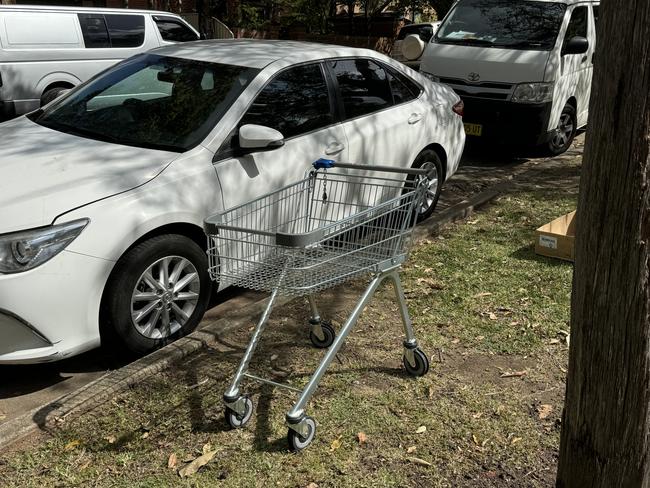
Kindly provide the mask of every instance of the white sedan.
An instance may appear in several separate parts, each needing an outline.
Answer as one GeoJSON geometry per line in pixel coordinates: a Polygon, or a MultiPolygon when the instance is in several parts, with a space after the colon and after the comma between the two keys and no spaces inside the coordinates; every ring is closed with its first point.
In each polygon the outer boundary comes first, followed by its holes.
{"type": "Polygon", "coordinates": [[[359,163],[435,167],[436,173],[419,217],[424,219],[433,212],[443,181],[455,172],[463,149],[462,102],[449,88],[432,82],[390,58],[369,50],[293,42],[233,40],[200,42],[164,47],[130,58],[103,73],[37,112],[0,124],[0,364],[54,361],[105,344],[142,354],[193,330],[202,318],[212,294],[202,227],[204,217],[254,198],[302,177],[312,161],[321,157],[359,163]]]}

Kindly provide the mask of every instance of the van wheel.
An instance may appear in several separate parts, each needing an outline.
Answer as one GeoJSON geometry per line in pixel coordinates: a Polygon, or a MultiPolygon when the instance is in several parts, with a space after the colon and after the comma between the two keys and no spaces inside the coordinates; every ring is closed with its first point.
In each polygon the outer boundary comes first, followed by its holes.
{"type": "Polygon", "coordinates": [[[56,87],[47,90],[42,94],[40,103],[41,107],[51,102],[66,92],[70,90],[69,88],[60,87],[56,87]]]}
{"type": "Polygon", "coordinates": [[[558,126],[548,144],[548,150],[551,155],[558,155],[564,153],[571,145],[576,134],[577,129],[576,110],[572,105],[568,104],[563,109],[558,126]]]}
{"type": "Polygon", "coordinates": [[[103,312],[103,321],[108,333],[108,341],[124,346],[132,353],[143,354],[158,348],[194,330],[206,311],[211,294],[211,281],[209,276],[207,254],[194,241],[181,235],[171,234],[154,237],[140,244],[129,251],[118,261],[110,278],[104,295],[103,312]]]}

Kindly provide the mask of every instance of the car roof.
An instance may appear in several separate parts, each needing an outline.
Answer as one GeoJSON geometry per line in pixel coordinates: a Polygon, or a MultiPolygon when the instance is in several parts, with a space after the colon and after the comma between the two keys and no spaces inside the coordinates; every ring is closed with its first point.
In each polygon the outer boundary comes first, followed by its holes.
{"type": "Polygon", "coordinates": [[[283,60],[293,64],[327,58],[352,56],[379,57],[378,53],[372,50],[316,43],[293,41],[263,40],[246,39],[229,39],[225,40],[210,40],[182,43],[156,48],[149,52],[165,56],[184,58],[199,61],[236,65],[261,69],[276,61],[283,60]]]}
{"type": "Polygon", "coordinates": [[[117,8],[80,7],[49,6],[27,5],[0,5],[0,11],[4,10],[25,11],[34,11],[69,12],[73,13],[80,12],[105,13],[112,13],[131,14],[135,13],[140,14],[147,14],[164,15],[178,17],[178,14],[164,11],[117,8]]]}

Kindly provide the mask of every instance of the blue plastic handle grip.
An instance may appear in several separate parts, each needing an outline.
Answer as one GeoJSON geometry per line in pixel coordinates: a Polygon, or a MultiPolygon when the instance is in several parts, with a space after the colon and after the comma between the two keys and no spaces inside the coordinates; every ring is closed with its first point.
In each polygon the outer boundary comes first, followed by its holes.
{"type": "Polygon", "coordinates": [[[331,168],[335,166],[335,160],[320,158],[312,163],[314,168],[318,170],[319,169],[327,169],[331,168]]]}

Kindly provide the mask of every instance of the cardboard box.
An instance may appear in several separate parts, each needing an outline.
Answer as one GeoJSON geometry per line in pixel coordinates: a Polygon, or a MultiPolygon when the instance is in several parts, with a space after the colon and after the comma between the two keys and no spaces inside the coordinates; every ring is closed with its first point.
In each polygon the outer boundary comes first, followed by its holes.
{"type": "Polygon", "coordinates": [[[546,224],[537,229],[535,233],[535,252],[538,254],[570,261],[574,261],[575,222],[575,210],[546,224]]]}

